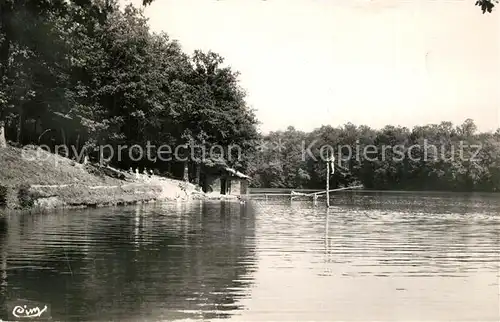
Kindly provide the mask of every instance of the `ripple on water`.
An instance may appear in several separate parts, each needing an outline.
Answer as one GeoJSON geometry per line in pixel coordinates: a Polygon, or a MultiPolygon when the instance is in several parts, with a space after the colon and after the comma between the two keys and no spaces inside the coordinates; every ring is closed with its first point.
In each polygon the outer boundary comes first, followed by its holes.
{"type": "Polygon", "coordinates": [[[351,320],[498,320],[499,223],[500,199],[413,195],[356,194],[335,196],[331,210],[301,201],[255,201],[244,206],[229,202],[200,202],[62,212],[53,214],[11,217],[7,219],[7,229],[1,233],[2,274],[1,293],[9,299],[26,298],[51,304],[52,317],[62,320],[110,320],[135,321],[229,319],[245,321],[260,320],[351,320]]]}

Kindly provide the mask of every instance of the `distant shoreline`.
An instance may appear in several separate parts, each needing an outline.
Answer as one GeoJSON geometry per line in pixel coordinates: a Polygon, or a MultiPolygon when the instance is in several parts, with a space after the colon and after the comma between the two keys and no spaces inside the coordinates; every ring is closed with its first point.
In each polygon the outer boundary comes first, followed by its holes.
{"type": "MultiPolygon", "coordinates": [[[[491,195],[499,194],[499,192],[477,191],[456,191],[434,190],[378,190],[362,189],[360,190],[353,190],[341,191],[332,193],[333,197],[336,193],[390,193],[413,194],[475,194],[493,194],[491,195]]],[[[270,194],[274,193],[295,191],[296,192],[317,192],[326,190],[324,189],[311,189],[289,188],[250,188],[249,194],[256,193],[265,193],[269,192],[270,194]]]]}

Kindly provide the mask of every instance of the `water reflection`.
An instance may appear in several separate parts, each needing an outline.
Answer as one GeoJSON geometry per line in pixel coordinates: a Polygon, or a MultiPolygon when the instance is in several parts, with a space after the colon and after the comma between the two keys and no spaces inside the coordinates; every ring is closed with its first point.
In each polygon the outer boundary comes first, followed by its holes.
{"type": "Polygon", "coordinates": [[[40,216],[13,216],[4,220],[8,228],[0,229],[1,281],[2,300],[11,301],[20,298],[50,303],[53,318],[61,320],[169,321],[184,318],[245,321],[458,321],[499,321],[499,262],[500,198],[496,195],[404,194],[355,193],[334,195],[331,208],[326,209],[321,202],[279,200],[259,201],[246,204],[219,202],[166,203],[161,205],[62,212],[40,216]]]}
{"type": "Polygon", "coordinates": [[[8,274],[5,294],[8,300],[23,298],[50,304],[53,319],[72,320],[136,320],[154,316],[154,320],[193,317],[207,318],[227,316],[239,307],[238,300],[246,294],[244,290],[251,285],[255,259],[254,240],[254,215],[251,208],[241,208],[239,204],[209,203],[202,204],[195,202],[188,204],[166,204],[161,207],[141,206],[134,208],[122,208],[75,211],[37,216],[21,216],[8,218],[8,231],[3,233],[2,254],[7,253],[6,267],[2,267],[2,274],[8,274]]]}
{"type": "Polygon", "coordinates": [[[469,320],[496,321],[500,319],[499,292],[499,228],[500,198],[475,196],[466,200],[445,196],[384,195],[360,194],[354,197],[335,196],[332,208],[314,207],[312,202],[297,202],[290,205],[285,202],[258,202],[258,229],[259,235],[257,247],[261,260],[259,264],[264,272],[256,277],[259,285],[252,294],[253,301],[248,314],[241,315],[240,321],[263,320],[311,321],[348,320],[406,321],[411,320],[469,320]]]}
{"type": "MultiPolygon", "coordinates": [[[[0,299],[1,299],[0,303],[5,303],[7,298],[7,259],[6,236],[7,230],[8,228],[7,219],[3,217],[0,217],[0,262],[1,260],[0,269],[0,299]]],[[[3,304],[0,308],[0,316],[2,317],[6,316],[6,312],[4,306],[3,308],[3,304]]]]}

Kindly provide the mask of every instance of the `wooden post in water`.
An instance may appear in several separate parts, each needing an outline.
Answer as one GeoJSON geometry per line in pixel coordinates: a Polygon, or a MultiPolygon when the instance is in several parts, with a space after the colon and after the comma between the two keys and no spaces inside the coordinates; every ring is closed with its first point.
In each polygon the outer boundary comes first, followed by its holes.
{"type": "Polygon", "coordinates": [[[332,170],[332,175],[334,172],[334,162],[335,158],[332,156],[328,156],[326,164],[327,169],[326,180],[326,204],[328,209],[330,206],[329,182],[330,176],[330,166],[332,170]]]}
{"type": "Polygon", "coordinates": [[[328,209],[330,207],[329,192],[329,186],[330,168],[329,159],[328,157],[326,164],[326,171],[327,169],[326,178],[326,205],[328,209]]]}
{"type": "Polygon", "coordinates": [[[325,248],[328,255],[329,252],[329,217],[329,208],[327,208],[326,215],[325,235],[325,248]]]}

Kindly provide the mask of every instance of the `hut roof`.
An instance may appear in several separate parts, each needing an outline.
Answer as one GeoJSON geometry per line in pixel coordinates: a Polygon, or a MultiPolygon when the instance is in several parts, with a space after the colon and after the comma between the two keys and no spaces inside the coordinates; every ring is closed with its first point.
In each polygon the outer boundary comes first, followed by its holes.
{"type": "Polygon", "coordinates": [[[206,159],[208,160],[204,160],[204,165],[209,168],[214,169],[225,171],[229,173],[234,176],[235,176],[241,179],[250,179],[250,177],[234,169],[229,167],[224,160],[218,159],[206,159]]]}
{"type": "Polygon", "coordinates": [[[250,179],[250,177],[234,169],[227,167],[226,167],[223,169],[230,173],[239,178],[244,179],[250,179]]]}

